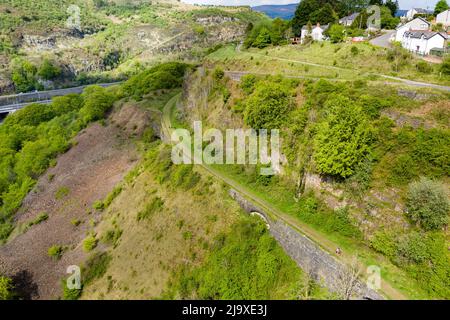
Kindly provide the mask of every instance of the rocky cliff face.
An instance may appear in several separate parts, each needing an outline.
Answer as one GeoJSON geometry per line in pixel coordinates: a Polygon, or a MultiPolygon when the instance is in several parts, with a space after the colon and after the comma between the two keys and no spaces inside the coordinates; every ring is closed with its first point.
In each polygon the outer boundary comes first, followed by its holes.
{"type": "Polygon", "coordinates": [[[52,31],[46,34],[42,34],[24,33],[21,35],[20,42],[21,47],[26,50],[39,51],[46,51],[51,50],[62,49],[67,47],[67,42],[72,42],[84,38],[84,33],[75,29],[60,29],[52,31]]]}

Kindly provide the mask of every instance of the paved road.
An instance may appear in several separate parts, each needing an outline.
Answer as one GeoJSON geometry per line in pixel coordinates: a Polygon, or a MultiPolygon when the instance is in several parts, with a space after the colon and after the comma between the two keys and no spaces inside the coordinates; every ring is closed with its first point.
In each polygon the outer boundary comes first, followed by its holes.
{"type": "Polygon", "coordinates": [[[391,48],[391,42],[389,41],[391,37],[396,31],[394,30],[386,30],[386,33],[378,37],[371,40],[370,41],[371,44],[377,46],[387,48],[391,48]]]}
{"type": "MultiPolygon", "coordinates": [[[[78,94],[82,93],[85,88],[89,86],[89,85],[75,87],[44,91],[39,91],[20,94],[4,96],[0,96],[0,113],[4,113],[14,111],[19,109],[31,103],[35,102],[44,103],[48,103],[52,97],[68,95],[69,94],[78,94]]],[[[110,83],[92,84],[104,87],[114,86],[123,82],[113,82],[115,83],[110,83]]]]}

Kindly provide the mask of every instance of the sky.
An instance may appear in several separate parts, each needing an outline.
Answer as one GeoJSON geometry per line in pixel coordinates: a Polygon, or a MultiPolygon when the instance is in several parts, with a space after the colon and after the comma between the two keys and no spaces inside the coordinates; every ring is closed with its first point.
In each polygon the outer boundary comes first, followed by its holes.
{"type": "MultiPolygon", "coordinates": [[[[299,2],[298,0],[181,0],[184,2],[194,4],[203,4],[226,5],[249,5],[253,6],[265,4],[288,4],[292,3],[299,2]]],[[[413,7],[424,8],[434,9],[435,5],[439,0],[399,0],[400,9],[409,9],[413,7]]]]}

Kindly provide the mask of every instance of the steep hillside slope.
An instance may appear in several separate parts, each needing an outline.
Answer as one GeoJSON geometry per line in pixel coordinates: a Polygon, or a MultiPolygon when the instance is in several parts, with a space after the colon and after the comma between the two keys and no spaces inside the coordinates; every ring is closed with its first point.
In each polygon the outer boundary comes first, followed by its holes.
{"type": "Polygon", "coordinates": [[[248,24],[266,18],[262,15],[245,8],[234,10],[230,8],[206,8],[187,5],[174,1],[156,1],[116,2],[81,0],[75,2],[65,1],[39,1],[19,0],[0,4],[0,36],[2,43],[0,50],[0,94],[13,91],[22,92],[76,83],[86,83],[124,78],[143,69],[146,65],[177,58],[195,61],[206,53],[209,48],[230,42],[242,40],[248,24]]]}
{"type": "MultiPolygon", "coordinates": [[[[178,121],[190,126],[194,121],[203,120],[203,128],[280,128],[284,156],[281,176],[258,177],[259,166],[243,165],[219,165],[214,168],[226,176],[237,181],[277,209],[310,226],[344,250],[345,254],[356,255],[365,265],[380,265],[384,279],[408,296],[418,298],[448,297],[448,268],[450,256],[448,250],[448,170],[449,164],[448,93],[436,91],[403,89],[362,81],[345,82],[317,81],[250,74],[231,80],[221,68],[209,69],[205,67],[192,74],[185,89],[183,109],[178,113],[178,121]],[[410,212],[432,205],[432,221],[425,222],[410,212]],[[436,198],[420,198],[418,206],[414,204],[419,194],[429,188],[436,198]],[[419,237],[427,244],[413,253],[419,237]]],[[[232,70],[236,61],[220,60],[221,65],[232,70]]]]}

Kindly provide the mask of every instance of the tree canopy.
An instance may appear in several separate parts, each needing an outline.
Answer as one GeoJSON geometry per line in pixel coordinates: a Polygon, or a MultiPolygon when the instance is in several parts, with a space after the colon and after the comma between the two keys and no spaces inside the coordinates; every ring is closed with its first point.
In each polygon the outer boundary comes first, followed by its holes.
{"type": "Polygon", "coordinates": [[[315,143],[315,159],[318,171],[321,173],[346,178],[350,176],[354,173],[355,166],[359,164],[370,153],[371,131],[370,126],[367,119],[360,106],[346,97],[341,95],[337,95],[326,102],[325,107],[329,113],[325,121],[319,125],[315,143]]]}
{"type": "Polygon", "coordinates": [[[450,8],[446,0],[441,0],[439,1],[438,1],[435,7],[434,14],[436,15],[450,8]]]}
{"type": "Polygon", "coordinates": [[[292,21],[292,27],[294,34],[299,35],[301,34],[301,28],[309,22],[314,24],[318,23],[325,24],[335,21],[341,15],[342,9],[342,4],[340,1],[326,0],[302,0],[296,10],[295,15],[292,21]]]}
{"type": "Polygon", "coordinates": [[[291,98],[292,95],[288,86],[280,83],[270,82],[262,82],[257,87],[253,93],[249,97],[246,103],[246,108],[244,114],[244,119],[247,125],[255,129],[265,129],[269,130],[282,128],[287,116],[293,105],[291,98]]]}

